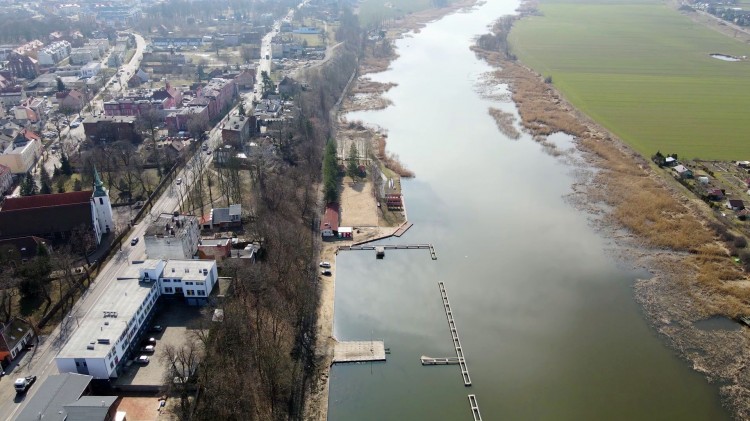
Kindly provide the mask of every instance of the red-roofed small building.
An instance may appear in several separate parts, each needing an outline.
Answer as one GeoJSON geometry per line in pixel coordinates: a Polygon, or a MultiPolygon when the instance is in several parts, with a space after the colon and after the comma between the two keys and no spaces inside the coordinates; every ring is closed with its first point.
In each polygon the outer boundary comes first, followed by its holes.
{"type": "Polygon", "coordinates": [[[85,99],[83,93],[75,89],[62,92],[58,92],[56,96],[60,109],[68,109],[73,111],[78,112],[82,109],[85,104],[85,99]]]}
{"type": "Polygon", "coordinates": [[[329,203],[326,207],[324,217],[322,221],[321,220],[320,230],[322,237],[325,238],[334,237],[338,235],[339,223],[339,203],[329,203]]]}

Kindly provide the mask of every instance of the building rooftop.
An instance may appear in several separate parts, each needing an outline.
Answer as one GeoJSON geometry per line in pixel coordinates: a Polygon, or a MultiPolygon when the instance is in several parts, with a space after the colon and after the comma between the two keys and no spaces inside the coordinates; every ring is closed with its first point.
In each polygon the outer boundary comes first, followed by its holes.
{"type": "Polygon", "coordinates": [[[89,203],[92,193],[91,189],[86,191],[61,193],[55,194],[43,194],[23,197],[7,198],[3,204],[2,211],[19,210],[24,209],[68,205],[85,203],[89,203]]]}
{"type": "Polygon", "coordinates": [[[201,240],[201,244],[199,245],[206,246],[227,246],[230,241],[231,243],[231,238],[221,238],[217,239],[205,239],[201,240]]]}
{"type": "Polygon", "coordinates": [[[213,260],[184,260],[170,259],[165,266],[162,276],[166,278],[174,277],[178,277],[185,281],[204,281],[208,273],[216,262],[213,260]]]}
{"type": "MultiPolygon", "coordinates": [[[[15,420],[20,421],[37,421],[41,419],[45,421],[64,421],[68,415],[65,410],[65,406],[76,402],[81,396],[88,386],[93,377],[88,375],[69,373],[50,375],[45,382],[39,386],[36,392],[15,420]]],[[[99,403],[109,397],[96,397],[99,403]]]]}
{"type": "Polygon", "coordinates": [[[185,231],[188,224],[197,224],[198,221],[196,217],[192,215],[181,215],[175,216],[169,213],[161,213],[158,218],[149,225],[144,235],[147,236],[170,237],[178,236],[185,231]]]}
{"type": "Polygon", "coordinates": [[[79,326],[59,353],[57,358],[104,358],[117,344],[118,339],[125,334],[128,328],[128,323],[144,303],[152,289],[158,288],[157,283],[142,283],[135,279],[122,279],[118,277],[103,292],[100,299],[87,314],[77,321],[79,326]]]}

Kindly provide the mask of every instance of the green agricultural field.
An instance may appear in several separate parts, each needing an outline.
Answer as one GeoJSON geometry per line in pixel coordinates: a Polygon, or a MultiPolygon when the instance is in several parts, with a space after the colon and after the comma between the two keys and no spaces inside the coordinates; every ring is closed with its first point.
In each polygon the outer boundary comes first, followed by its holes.
{"type": "Polygon", "coordinates": [[[738,56],[750,56],[749,46],[694,23],[674,10],[653,0],[618,1],[566,0],[542,0],[541,15],[522,19],[511,32],[510,42],[519,59],[545,76],[551,76],[554,84],[573,104],[619,136],[643,155],[649,156],[658,150],[688,158],[732,160],[750,159],[750,61],[728,62],[710,58],[709,53],[720,53],[738,56]]]}
{"type": "MultiPolygon", "coordinates": [[[[358,13],[361,25],[367,27],[387,19],[396,18],[415,12],[434,7],[437,2],[433,0],[363,0],[358,7],[358,13]]],[[[454,0],[446,0],[444,4],[450,4],[454,0]]]]}

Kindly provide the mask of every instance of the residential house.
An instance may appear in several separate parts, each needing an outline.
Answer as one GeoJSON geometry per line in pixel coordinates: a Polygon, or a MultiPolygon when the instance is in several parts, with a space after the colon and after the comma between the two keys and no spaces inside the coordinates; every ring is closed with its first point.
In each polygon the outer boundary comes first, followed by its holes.
{"type": "Polygon", "coordinates": [[[210,259],[219,262],[226,258],[231,257],[232,243],[230,238],[222,238],[218,239],[208,239],[202,240],[198,246],[198,259],[210,259]]]}
{"type": "Polygon", "coordinates": [[[228,118],[226,123],[223,124],[222,129],[222,141],[225,143],[230,143],[241,147],[250,137],[254,130],[255,117],[249,117],[242,115],[233,115],[228,118]]]}
{"type": "Polygon", "coordinates": [[[329,203],[326,207],[323,219],[321,220],[320,229],[321,235],[324,239],[329,238],[335,237],[338,235],[339,223],[339,203],[329,203]]]}
{"type": "Polygon", "coordinates": [[[197,253],[200,235],[200,230],[197,217],[190,215],[175,215],[167,213],[162,213],[157,220],[150,224],[144,235],[144,239],[147,257],[153,259],[190,259],[197,253]]]}
{"type": "Polygon", "coordinates": [[[720,201],[724,199],[724,193],[725,192],[720,189],[716,188],[711,188],[713,189],[709,189],[706,193],[708,200],[715,201],[720,201]]]}
{"type": "Polygon", "coordinates": [[[56,96],[60,110],[64,110],[66,109],[71,110],[75,112],[79,112],[85,106],[86,102],[84,94],[80,91],[76,89],[72,89],[57,93],[56,96]]]}
{"type": "Polygon", "coordinates": [[[736,212],[740,211],[744,209],[745,209],[744,203],[742,200],[738,199],[728,199],[726,203],[727,208],[736,212]]]}
{"type": "Polygon", "coordinates": [[[71,51],[71,45],[68,41],[63,40],[54,42],[38,52],[38,64],[44,66],[53,66],[68,57],[71,51]]]}
{"type": "Polygon", "coordinates": [[[230,80],[219,78],[213,78],[201,91],[200,96],[209,100],[208,107],[209,118],[211,121],[231,106],[237,94],[234,80],[230,80]]]}
{"type": "Polygon", "coordinates": [[[289,97],[294,96],[299,90],[299,84],[289,77],[285,76],[278,84],[277,89],[278,93],[282,96],[289,97]]]}
{"type": "Polygon", "coordinates": [[[139,86],[149,81],[149,77],[147,73],[141,69],[139,69],[129,78],[127,83],[128,87],[134,88],[139,86]]]}
{"type": "Polygon", "coordinates": [[[16,78],[23,78],[31,80],[37,77],[39,73],[39,66],[37,60],[31,57],[13,52],[9,57],[7,67],[10,71],[11,75],[16,78]]]}
{"type": "Polygon", "coordinates": [[[6,143],[0,144],[0,148],[2,148],[2,153],[0,153],[0,164],[8,167],[13,174],[26,174],[41,155],[41,142],[39,136],[35,133],[27,129],[22,129],[15,133],[12,141],[6,143]]]}
{"type": "Polygon", "coordinates": [[[192,100],[188,106],[169,112],[165,118],[165,125],[171,135],[175,135],[179,132],[190,132],[193,124],[200,126],[208,127],[209,122],[208,105],[209,101],[207,99],[200,98],[192,100]]]}
{"type": "Polygon", "coordinates": [[[0,364],[4,366],[16,358],[26,345],[31,342],[35,335],[33,328],[29,323],[19,318],[16,318],[5,324],[0,323],[0,364]]]}
{"type": "Polygon", "coordinates": [[[79,72],[79,78],[89,78],[94,77],[98,75],[102,68],[102,64],[97,61],[92,61],[82,66],[79,72]]]}
{"type": "Polygon", "coordinates": [[[82,65],[98,59],[102,56],[101,55],[98,47],[92,46],[85,46],[78,48],[72,48],[69,55],[69,63],[73,65],[82,65]]]}
{"type": "Polygon", "coordinates": [[[693,172],[689,169],[683,165],[680,164],[673,167],[672,166],[672,170],[677,178],[684,179],[688,179],[693,177],[693,172]]]}
{"type": "Polygon", "coordinates": [[[252,69],[244,69],[239,72],[234,78],[236,84],[239,89],[253,89],[255,85],[256,81],[256,70],[251,68],[252,69]]]}
{"type": "Polygon", "coordinates": [[[240,227],[242,223],[241,218],[241,204],[233,204],[228,207],[216,208],[212,208],[210,213],[208,216],[204,216],[201,221],[201,229],[220,229],[222,230],[231,228],[240,227]]]}
{"type": "Polygon", "coordinates": [[[101,116],[97,117],[88,117],[83,121],[84,131],[87,138],[95,142],[104,142],[127,141],[134,143],[140,143],[142,139],[136,127],[136,118],[132,116],[101,116]]]}

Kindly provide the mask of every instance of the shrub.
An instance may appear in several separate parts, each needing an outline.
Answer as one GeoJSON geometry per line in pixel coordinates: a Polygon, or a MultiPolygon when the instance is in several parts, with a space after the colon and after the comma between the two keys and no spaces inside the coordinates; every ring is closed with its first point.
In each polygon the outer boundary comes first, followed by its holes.
{"type": "Polygon", "coordinates": [[[734,239],[734,246],[738,248],[746,248],[747,246],[747,241],[745,237],[739,236],[734,239]]]}

